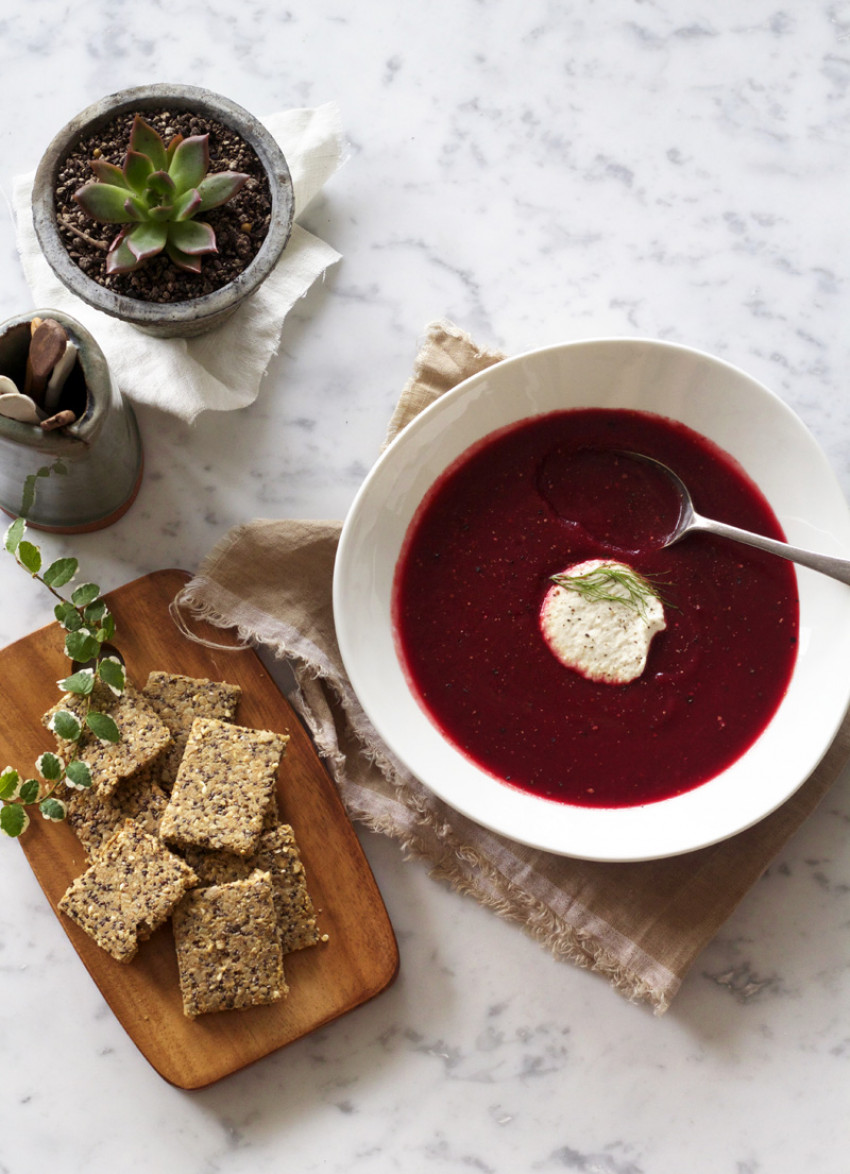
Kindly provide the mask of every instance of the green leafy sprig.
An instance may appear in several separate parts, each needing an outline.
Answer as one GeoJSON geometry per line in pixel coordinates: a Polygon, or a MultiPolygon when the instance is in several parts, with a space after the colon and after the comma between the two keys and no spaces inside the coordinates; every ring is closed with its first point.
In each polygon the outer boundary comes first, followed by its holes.
{"type": "Polygon", "coordinates": [[[609,602],[622,604],[645,618],[648,603],[653,599],[665,602],[653,582],[624,564],[607,562],[578,575],[560,573],[551,576],[551,581],[563,588],[574,592],[591,602],[609,602]]]}
{"type": "Polygon", "coordinates": [[[120,695],[125,689],[125,666],[107,648],[115,636],[115,623],[96,583],[84,582],[66,596],[61,589],[70,587],[79,570],[77,558],[60,558],[45,566],[40,548],[29,540],[25,519],[18,516],[9,527],[4,538],[5,549],[30,576],[42,584],[57,600],[53,613],[64,632],[64,651],[71,661],[85,665],[56,683],[62,691],[77,699],[67,707],[54,710],[48,726],[60,741],[68,746],[67,759],[51,751],[41,754],[35,764],[38,777],[25,777],[11,765],[0,771],[0,832],[18,838],[31,822],[28,809],[36,805],[42,817],[50,821],[62,821],[67,813],[67,803],[56,794],[60,786],[82,790],[92,787],[91,768],[81,756],[81,739],[87,729],[100,741],[111,743],[120,741],[120,732],[112,716],[93,707],[95,687],[99,682],[115,695],[120,695]]]}

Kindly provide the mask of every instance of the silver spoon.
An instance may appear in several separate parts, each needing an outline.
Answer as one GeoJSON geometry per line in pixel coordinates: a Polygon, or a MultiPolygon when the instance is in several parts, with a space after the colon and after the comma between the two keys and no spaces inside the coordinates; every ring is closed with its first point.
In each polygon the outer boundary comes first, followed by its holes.
{"type": "Polygon", "coordinates": [[[623,454],[648,463],[665,473],[677,490],[680,501],[679,516],[674,528],[664,542],[664,547],[670,546],[692,531],[702,531],[739,542],[797,563],[850,585],[850,560],[842,559],[813,552],[721,522],[707,518],[696,512],[688,489],[679,476],[664,463],[640,453],[630,452],[623,454]]]}

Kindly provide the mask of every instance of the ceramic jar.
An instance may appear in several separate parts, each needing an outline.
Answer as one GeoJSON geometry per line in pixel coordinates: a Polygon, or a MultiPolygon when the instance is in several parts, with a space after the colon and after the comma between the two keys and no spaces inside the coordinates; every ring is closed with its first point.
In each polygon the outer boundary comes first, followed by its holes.
{"type": "Polygon", "coordinates": [[[74,406],[77,421],[55,432],[45,432],[39,426],[0,416],[0,509],[13,516],[20,514],[26,478],[52,468],[51,476],[39,475],[34,503],[26,516],[28,525],[47,531],[70,533],[96,530],[114,523],[132,505],[141,481],[143,462],[140,434],[132,407],[123,398],[112,377],[102,350],[88,331],[73,318],[54,309],[32,311],[0,323],[0,373],[9,376],[19,387],[23,386],[33,318],[50,318],[61,324],[77,349],[77,364],[66,385],[66,397],[74,406]],[[63,472],[54,471],[58,462],[63,472]]]}

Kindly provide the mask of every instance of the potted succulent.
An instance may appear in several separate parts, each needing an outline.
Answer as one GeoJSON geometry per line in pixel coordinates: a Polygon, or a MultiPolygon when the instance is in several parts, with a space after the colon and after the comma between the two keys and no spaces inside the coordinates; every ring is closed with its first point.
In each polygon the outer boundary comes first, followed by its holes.
{"type": "Polygon", "coordinates": [[[198,335],[218,325],[258,288],[278,261],[290,236],[294,205],[291,175],[280,147],[257,119],[232,101],[197,87],[162,84],[120,91],[86,109],[59,132],[46,151],[37,170],[33,193],[33,222],[43,253],[59,279],[88,305],[160,337],[198,335]]]}

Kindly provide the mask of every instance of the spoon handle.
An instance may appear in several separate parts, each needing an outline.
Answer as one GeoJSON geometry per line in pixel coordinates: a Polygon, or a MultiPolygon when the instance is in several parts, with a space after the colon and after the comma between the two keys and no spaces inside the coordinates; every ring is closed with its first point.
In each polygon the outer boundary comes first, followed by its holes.
{"type": "Polygon", "coordinates": [[[697,529],[746,544],[750,546],[784,558],[829,576],[850,585],[850,560],[829,556],[793,546],[787,543],[749,532],[745,530],[695,514],[688,528],[697,529]]]}

